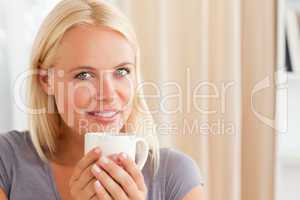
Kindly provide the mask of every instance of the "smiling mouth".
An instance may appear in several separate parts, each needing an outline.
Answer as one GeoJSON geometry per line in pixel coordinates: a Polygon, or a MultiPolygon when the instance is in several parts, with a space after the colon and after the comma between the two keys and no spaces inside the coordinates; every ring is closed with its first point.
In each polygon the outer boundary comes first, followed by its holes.
{"type": "Polygon", "coordinates": [[[110,122],[114,122],[118,117],[121,111],[119,110],[113,110],[109,111],[97,111],[87,112],[88,115],[98,121],[101,122],[105,123],[110,122]]]}

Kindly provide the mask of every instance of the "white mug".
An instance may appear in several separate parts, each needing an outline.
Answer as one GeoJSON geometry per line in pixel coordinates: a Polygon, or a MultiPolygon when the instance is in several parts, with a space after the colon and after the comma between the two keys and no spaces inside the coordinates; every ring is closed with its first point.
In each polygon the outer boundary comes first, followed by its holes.
{"type": "Polygon", "coordinates": [[[110,133],[100,132],[91,132],[85,134],[85,144],[84,151],[86,155],[90,150],[91,150],[96,147],[100,147],[102,154],[102,156],[108,156],[114,154],[118,154],[122,152],[126,153],[131,159],[135,160],[135,159],[137,155],[137,162],[136,160],[137,165],[141,171],[147,160],[149,148],[148,144],[145,139],[137,137],[138,136],[132,135],[119,135],[110,133]],[[136,146],[138,145],[136,144],[141,144],[141,148],[138,148],[138,152],[136,146]]]}

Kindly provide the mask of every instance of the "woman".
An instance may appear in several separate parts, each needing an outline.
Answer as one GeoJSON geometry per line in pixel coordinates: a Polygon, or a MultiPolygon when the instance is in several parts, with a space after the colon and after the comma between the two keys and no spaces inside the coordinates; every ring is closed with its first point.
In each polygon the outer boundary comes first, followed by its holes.
{"type": "Polygon", "coordinates": [[[31,75],[29,79],[29,130],[22,132],[12,131],[0,136],[0,199],[44,200],[57,199],[76,199],[80,200],[99,199],[132,200],[202,200],[202,183],[195,162],[183,153],[170,149],[159,149],[157,139],[153,129],[148,130],[144,127],[154,127],[153,120],[143,97],[142,90],[137,89],[140,82],[139,50],[136,37],[130,23],[118,10],[107,3],[99,0],[62,0],[53,10],[44,21],[34,43],[31,61],[31,75]],[[101,149],[96,148],[84,155],[83,149],[84,139],[84,134],[91,131],[103,132],[110,131],[122,134],[130,133],[141,134],[148,141],[150,148],[149,157],[143,169],[139,170],[134,161],[124,154],[114,155],[107,158],[101,155],[101,149]]]}

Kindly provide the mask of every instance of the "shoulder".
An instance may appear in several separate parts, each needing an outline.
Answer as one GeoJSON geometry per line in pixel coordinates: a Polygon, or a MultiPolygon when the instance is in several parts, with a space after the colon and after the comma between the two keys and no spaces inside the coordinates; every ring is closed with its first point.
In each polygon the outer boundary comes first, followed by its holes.
{"type": "MultiPolygon", "coordinates": [[[[38,156],[32,144],[30,135],[28,131],[18,132],[20,131],[11,131],[7,133],[0,134],[0,188],[3,188],[6,195],[12,199],[33,199],[32,193],[24,193],[24,191],[42,191],[45,198],[48,199],[47,196],[48,195],[52,196],[51,188],[49,188],[50,180],[48,176],[48,172],[45,163],[38,156]]],[[[39,193],[35,194],[35,196],[41,194],[39,193]]]]}
{"type": "Polygon", "coordinates": [[[35,150],[31,141],[29,132],[27,131],[18,131],[14,130],[12,131],[0,134],[0,157],[3,162],[7,165],[11,163],[15,164],[13,165],[19,164],[19,162],[34,160],[38,158],[35,150]]]}
{"type": "Polygon", "coordinates": [[[186,154],[180,151],[176,150],[172,148],[160,148],[160,165],[158,174],[160,181],[164,184],[165,192],[166,199],[180,200],[189,192],[195,187],[201,185],[205,185],[198,166],[192,158],[186,154]]]}
{"type": "Polygon", "coordinates": [[[28,144],[29,133],[25,131],[22,132],[14,130],[12,131],[0,134],[0,151],[2,156],[9,155],[13,154],[11,153],[16,153],[16,151],[25,147],[29,145],[28,144]]]}
{"type": "Polygon", "coordinates": [[[13,130],[8,132],[2,133],[0,133],[0,142],[11,143],[9,144],[19,143],[23,141],[26,137],[26,136],[28,133],[28,131],[21,131],[13,130]]]}
{"type": "Polygon", "coordinates": [[[0,134],[0,187],[4,189],[5,193],[8,194],[11,184],[14,170],[17,158],[18,152],[21,151],[22,146],[24,146],[25,136],[23,132],[14,131],[10,131],[10,132],[0,134]]]}
{"type": "Polygon", "coordinates": [[[188,155],[180,151],[173,148],[161,148],[160,151],[160,163],[165,165],[172,166],[175,168],[175,166],[185,165],[187,167],[194,167],[198,168],[196,162],[188,155]]]}

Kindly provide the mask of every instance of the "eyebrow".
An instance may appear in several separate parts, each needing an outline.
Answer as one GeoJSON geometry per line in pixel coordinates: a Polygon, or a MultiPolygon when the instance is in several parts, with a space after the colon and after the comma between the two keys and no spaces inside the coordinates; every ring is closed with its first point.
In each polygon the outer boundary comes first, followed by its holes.
{"type": "MultiPolygon", "coordinates": [[[[83,65],[79,66],[68,71],[71,72],[77,70],[87,69],[89,70],[96,71],[96,68],[93,67],[88,65],[83,65]]],[[[130,65],[135,66],[135,64],[130,62],[123,62],[117,65],[118,66],[113,67],[113,69],[117,69],[118,68],[126,65],[130,65]]]]}

